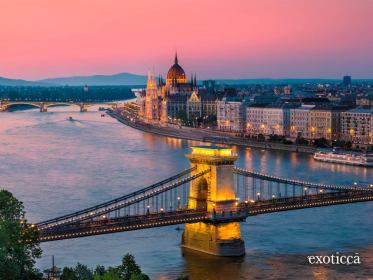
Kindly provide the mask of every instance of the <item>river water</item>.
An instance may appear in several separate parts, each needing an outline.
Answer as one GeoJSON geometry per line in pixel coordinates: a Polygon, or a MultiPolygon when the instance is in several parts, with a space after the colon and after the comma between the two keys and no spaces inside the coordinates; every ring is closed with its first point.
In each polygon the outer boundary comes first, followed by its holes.
{"type": "MultiPolygon", "coordinates": [[[[373,202],[293,211],[250,217],[241,227],[246,246],[246,256],[241,258],[221,258],[185,251],[180,248],[181,231],[177,231],[174,226],[52,242],[42,244],[43,256],[37,263],[39,268],[44,269],[49,266],[54,254],[57,267],[71,266],[79,262],[93,267],[97,264],[108,266],[118,265],[123,254],[132,253],[143,270],[154,279],[174,279],[182,275],[189,275],[191,279],[366,279],[373,276],[373,225],[372,218],[373,202]],[[311,265],[307,263],[307,255],[330,255],[336,252],[347,255],[359,253],[362,265],[311,265]]],[[[188,167],[188,161],[184,155],[189,152],[189,146],[200,143],[152,135],[129,128],[108,116],[102,117],[96,108],[86,113],[81,113],[74,107],[50,108],[48,113],[41,113],[36,109],[12,112],[0,112],[0,187],[9,190],[24,203],[29,221],[36,222],[78,210],[136,190],[167,177],[188,167]],[[76,121],[69,121],[70,116],[76,121]]],[[[352,185],[355,181],[364,184],[373,182],[373,169],[316,162],[311,155],[243,148],[236,148],[239,155],[237,166],[272,174],[325,183],[352,185]]]]}

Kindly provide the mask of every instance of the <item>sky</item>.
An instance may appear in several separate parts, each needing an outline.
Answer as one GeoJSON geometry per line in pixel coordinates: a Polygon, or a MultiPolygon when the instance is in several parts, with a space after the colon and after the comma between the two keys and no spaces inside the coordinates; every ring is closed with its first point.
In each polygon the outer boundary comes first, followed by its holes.
{"type": "Polygon", "coordinates": [[[112,74],[122,72],[145,74],[150,70],[164,75],[172,64],[175,51],[178,52],[179,62],[187,74],[196,73],[199,79],[216,78],[339,78],[347,74],[357,78],[373,78],[373,1],[367,0],[144,0],[0,0],[0,76],[32,80],[73,75],[112,74]]]}

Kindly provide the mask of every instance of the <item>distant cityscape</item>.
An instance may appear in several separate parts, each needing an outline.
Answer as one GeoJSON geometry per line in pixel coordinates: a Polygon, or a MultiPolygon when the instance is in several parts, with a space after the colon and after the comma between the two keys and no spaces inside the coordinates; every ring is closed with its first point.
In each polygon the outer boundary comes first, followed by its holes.
{"type": "Polygon", "coordinates": [[[218,84],[213,80],[208,80],[198,83],[195,74],[189,80],[183,69],[179,64],[176,54],[174,64],[169,70],[165,80],[160,74],[157,79],[155,73],[149,73],[147,88],[139,93],[137,101],[140,117],[146,122],[156,124],[180,124],[195,127],[215,127],[219,130],[258,140],[274,139],[284,143],[293,142],[305,144],[315,141],[325,146],[338,146],[368,150],[372,149],[373,139],[373,82],[354,82],[350,76],[344,76],[340,82],[332,83],[307,83],[292,85],[273,85],[263,84],[259,85],[229,86],[218,84]]]}
{"type": "MultiPolygon", "coordinates": [[[[288,144],[314,145],[320,147],[333,147],[337,146],[350,149],[373,150],[373,80],[353,80],[351,76],[345,76],[340,80],[301,80],[297,83],[290,79],[291,83],[276,83],[272,82],[251,84],[246,80],[231,80],[227,82],[220,80],[198,80],[197,75],[192,73],[189,79],[180,64],[176,54],[172,65],[164,79],[162,74],[149,73],[146,88],[141,85],[126,86],[126,80],[121,86],[119,80],[115,80],[115,84],[99,85],[75,84],[84,81],[84,77],[75,77],[47,80],[69,82],[73,81],[72,85],[25,84],[13,79],[14,85],[0,85],[1,110],[8,109],[7,100],[42,101],[106,102],[130,99],[137,95],[136,106],[137,115],[145,123],[159,125],[181,125],[199,128],[209,128],[232,135],[259,141],[269,141],[288,144]]],[[[114,76],[89,76],[87,81],[100,84],[110,80],[114,76]]],[[[127,73],[120,77],[134,78],[127,73]]],[[[139,83],[143,76],[136,76],[139,83]]],[[[113,75],[118,79],[120,75],[113,75]]]]}

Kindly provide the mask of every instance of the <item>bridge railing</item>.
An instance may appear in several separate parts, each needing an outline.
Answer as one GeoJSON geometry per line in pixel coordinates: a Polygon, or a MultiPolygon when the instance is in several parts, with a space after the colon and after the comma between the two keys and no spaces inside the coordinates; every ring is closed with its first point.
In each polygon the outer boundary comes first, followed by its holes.
{"type": "Polygon", "coordinates": [[[369,191],[373,189],[369,187],[347,186],[341,186],[326,184],[314,183],[300,180],[284,178],[243,169],[237,167],[234,169],[235,177],[236,196],[242,200],[240,201],[251,200],[259,200],[276,198],[287,197],[291,197],[330,192],[353,191],[369,191]]]}
{"type": "Polygon", "coordinates": [[[206,220],[208,217],[205,211],[180,209],[168,212],[151,213],[145,214],[121,217],[101,219],[90,221],[86,221],[78,223],[74,223],[48,228],[41,229],[39,239],[41,242],[87,236],[100,234],[104,234],[122,231],[138,230],[140,229],[164,226],[176,224],[191,223],[206,220]]]}
{"type": "Polygon", "coordinates": [[[370,191],[346,191],[323,193],[308,195],[293,197],[282,198],[278,198],[260,201],[252,201],[241,204],[246,207],[249,215],[265,214],[266,213],[283,211],[295,209],[300,209],[304,208],[326,206],[330,205],[350,203],[368,201],[373,201],[373,190],[370,191]]]}

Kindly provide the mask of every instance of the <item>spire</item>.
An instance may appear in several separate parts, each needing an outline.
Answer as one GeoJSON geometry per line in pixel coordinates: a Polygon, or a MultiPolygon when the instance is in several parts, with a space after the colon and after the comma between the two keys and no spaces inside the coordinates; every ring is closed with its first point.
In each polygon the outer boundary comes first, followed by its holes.
{"type": "Polygon", "coordinates": [[[179,64],[178,63],[177,50],[175,53],[175,62],[174,60],[175,64],[179,64]]]}
{"type": "Polygon", "coordinates": [[[156,78],[154,74],[150,71],[148,73],[147,88],[148,89],[152,89],[156,88],[156,78]]]}

